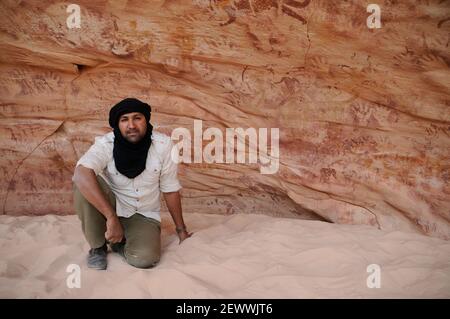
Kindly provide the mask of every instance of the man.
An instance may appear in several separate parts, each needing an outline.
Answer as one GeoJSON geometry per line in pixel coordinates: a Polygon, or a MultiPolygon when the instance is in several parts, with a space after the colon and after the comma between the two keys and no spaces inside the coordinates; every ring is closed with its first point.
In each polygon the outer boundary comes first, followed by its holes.
{"type": "Polygon", "coordinates": [[[192,235],[187,231],[183,220],[179,190],[181,186],[177,177],[177,165],[171,158],[172,143],[169,136],[154,131],[150,121],[151,109],[149,105],[133,98],[127,98],[112,107],[109,114],[109,124],[114,131],[96,138],[95,142],[85,154],[77,162],[73,178],[74,186],[74,206],[82,224],[82,230],[91,248],[88,255],[88,267],[96,269],[107,269],[107,243],[109,242],[113,251],[120,253],[129,264],[139,268],[148,268],[153,266],[160,260],[160,190],[164,195],[165,201],[175,224],[180,243],[192,235]]]}

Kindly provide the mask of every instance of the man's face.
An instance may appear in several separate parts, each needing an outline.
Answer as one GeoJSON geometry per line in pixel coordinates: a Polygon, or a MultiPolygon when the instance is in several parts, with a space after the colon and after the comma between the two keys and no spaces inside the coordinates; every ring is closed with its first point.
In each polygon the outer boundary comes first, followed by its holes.
{"type": "Polygon", "coordinates": [[[147,122],[145,117],[142,113],[136,112],[128,113],[122,115],[119,119],[118,126],[121,133],[124,138],[128,141],[132,143],[137,143],[145,136],[147,128],[147,122]]]}

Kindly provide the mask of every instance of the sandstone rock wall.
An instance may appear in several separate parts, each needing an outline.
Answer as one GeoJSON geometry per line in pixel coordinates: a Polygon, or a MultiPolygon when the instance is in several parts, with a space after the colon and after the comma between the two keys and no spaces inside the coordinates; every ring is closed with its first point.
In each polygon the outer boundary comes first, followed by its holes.
{"type": "Polygon", "coordinates": [[[277,174],[261,175],[257,164],[180,164],[184,212],[235,213],[263,213],[288,217],[317,218],[339,223],[372,225],[385,229],[408,229],[443,238],[450,238],[450,52],[449,48],[450,4],[445,1],[376,1],[381,9],[381,29],[368,29],[366,22],[368,1],[283,0],[211,1],[206,0],[128,1],[76,1],[81,9],[81,28],[68,28],[66,21],[71,13],[65,12],[71,2],[2,0],[0,6],[0,213],[13,215],[32,214],[73,214],[71,177],[75,163],[97,136],[108,131],[107,114],[112,104],[129,95],[142,99],[153,105],[152,122],[158,130],[170,134],[175,127],[192,128],[194,119],[203,120],[203,127],[280,128],[280,166],[277,174]]]}

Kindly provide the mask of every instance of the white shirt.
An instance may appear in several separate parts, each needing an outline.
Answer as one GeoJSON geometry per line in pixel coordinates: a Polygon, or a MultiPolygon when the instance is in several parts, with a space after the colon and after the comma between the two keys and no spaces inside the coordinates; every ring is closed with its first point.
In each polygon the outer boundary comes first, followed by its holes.
{"type": "Polygon", "coordinates": [[[145,170],[139,175],[132,179],[128,178],[117,171],[113,156],[114,136],[113,132],[95,138],[95,142],[83,156],[79,160],[75,166],[81,165],[87,168],[94,170],[95,174],[102,176],[116,197],[116,212],[118,216],[125,217],[129,217],[136,213],[161,221],[160,212],[160,192],[175,192],[182,188],[177,177],[177,164],[171,158],[171,152],[173,144],[169,136],[158,132],[152,131],[152,142],[148,153],[145,170]]]}

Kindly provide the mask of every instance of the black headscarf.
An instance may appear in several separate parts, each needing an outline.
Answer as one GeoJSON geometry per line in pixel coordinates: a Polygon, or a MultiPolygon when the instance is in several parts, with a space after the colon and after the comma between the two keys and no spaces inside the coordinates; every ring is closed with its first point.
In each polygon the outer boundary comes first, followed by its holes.
{"type": "Polygon", "coordinates": [[[129,178],[134,178],[145,170],[148,152],[151,145],[151,138],[153,127],[150,123],[151,108],[150,105],[133,98],[126,98],[112,107],[109,114],[109,124],[114,130],[114,142],[113,155],[116,167],[119,172],[129,178]],[[132,112],[138,112],[143,114],[147,121],[147,128],[145,136],[138,143],[131,143],[122,136],[118,124],[121,115],[132,112]]]}

